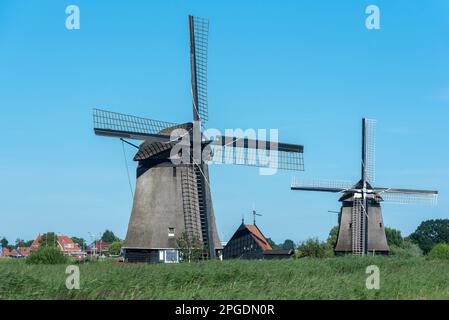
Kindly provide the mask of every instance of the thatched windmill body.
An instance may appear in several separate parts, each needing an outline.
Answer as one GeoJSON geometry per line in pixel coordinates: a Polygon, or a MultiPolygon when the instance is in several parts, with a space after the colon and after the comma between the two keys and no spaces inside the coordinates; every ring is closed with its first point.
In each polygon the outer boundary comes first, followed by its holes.
{"type": "Polygon", "coordinates": [[[189,16],[191,77],[193,113],[193,122],[179,124],[143,118],[96,109],[94,111],[94,131],[98,135],[128,139],[143,140],[133,160],[138,161],[137,178],[132,211],[123,248],[126,261],[175,262],[179,259],[176,240],[179,235],[186,232],[190,238],[198,239],[206,249],[208,258],[216,258],[222,249],[217,230],[211,196],[208,163],[213,162],[264,167],[275,166],[280,169],[303,170],[303,146],[234,136],[216,136],[210,139],[204,134],[203,127],[208,117],[207,84],[207,55],[209,22],[202,18],[189,16]],[[276,158],[275,163],[263,161],[266,154],[276,158]]]}
{"type": "Polygon", "coordinates": [[[375,179],[375,120],[363,119],[362,124],[362,145],[361,178],[354,186],[353,182],[325,180],[305,180],[297,181],[295,178],[290,189],[297,190],[327,192],[343,194],[339,200],[342,204],[339,219],[339,232],[335,249],[335,253],[352,253],[356,255],[365,255],[369,252],[388,253],[390,249],[387,242],[381,207],[381,202],[401,204],[425,204],[432,205],[436,203],[438,191],[388,188],[373,186],[375,179]]]}

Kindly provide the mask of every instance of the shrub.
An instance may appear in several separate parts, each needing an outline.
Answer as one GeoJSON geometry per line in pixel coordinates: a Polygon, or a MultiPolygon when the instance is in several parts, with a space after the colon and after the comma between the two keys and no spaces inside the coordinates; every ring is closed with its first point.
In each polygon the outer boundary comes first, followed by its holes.
{"type": "Polygon", "coordinates": [[[449,260],[449,245],[444,243],[442,243],[434,245],[428,255],[428,258],[431,259],[442,259],[449,260]]]}
{"type": "Polygon", "coordinates": [[[333,256],[333,249],[328,243],[319,241],[318,238],[310,238],[302,243],[298,246],[297,253],[294,255],[297,257],[303,257],[324,258],[333,256]]]}
{"type": "Polygon", "coordinates": [[[421,223],[418,227],[415,232],[410,235],[410,239],[414,242],[417,243],[424,252],[426,254],[431,250],[433,246],[439,243],[449,243],[449,219],[437,219],[433,220],[428,220],[421,223]]]}
{"type": "Polygon", "coordinates": [[[408,240],[404,240],[401,246],[394,245],[390,245],[390,255],[396,256],[404,258],[409,258],[418,257],[422,256],[422,251],[418,245],[408,240]]]}
{"type": "Polygon", "coordinates": [[[54,247],[50,247],[40,246],[37,251],[31,253],[26,259],[26,264],[63,264],[68,262],[68,258],[63,255],[58,249],[54,247]]]}
{"type": "Polygon", "coordinates": [[[114,242],[110,244],[109,249],[109,253],[113,255],[120,255],[122,246],[122,241],[114,241],[114,242]]]}

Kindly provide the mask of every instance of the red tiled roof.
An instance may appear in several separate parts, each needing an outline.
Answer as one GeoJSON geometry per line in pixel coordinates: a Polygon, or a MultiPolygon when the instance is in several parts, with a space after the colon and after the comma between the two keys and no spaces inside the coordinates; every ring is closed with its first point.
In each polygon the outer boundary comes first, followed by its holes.
{"type": "Polygon", "coordinates": [[[25,257],[27,257],[30,253],[30,248],[26,247],[19,247],[18,250],[21,255],[25,257]]]}
{"type": "Polygon", "coordinates": [[[77,252],[81,251],[77,244],[69,237],[67,236],[58,236],[58,244],[61,250],[65,252],[77,252]]]}
{"type": "MultiPolygon", "coordinates": [[[[57,239],[59,249],[62,251],[71,253],[72,252],[77,252],[81,251],[77,244],[73,242],[73,241],[70,237],[66,236],[58,236],[57,239]]],[[[38,235],[38,236],[33,242],[30,248],[31,251],[37,250],[37,249],[40,245],[40,243],[42,239],[41,235],[38,235]]]]}
{"type": "Polygon", "coordinates": [[[10,253],[9,249],[5,248],[3,248],[2,253],[3,256],[8,256],[10,253]]]}
{"type": "Polygon", "coordinates": [[[271,246],[256,225],[246,225],[245,223],[245,227],[249,230],[253,237],[260,246],[264,252],[265,251],[272,250],[272,248],[271,246]]]}
{"type": "Polygon", "coordinates": [[[10,256],[20,256],[20,254],[16,251],[18,250],[12,249],[14,250],[10,251],[10,256]]]}

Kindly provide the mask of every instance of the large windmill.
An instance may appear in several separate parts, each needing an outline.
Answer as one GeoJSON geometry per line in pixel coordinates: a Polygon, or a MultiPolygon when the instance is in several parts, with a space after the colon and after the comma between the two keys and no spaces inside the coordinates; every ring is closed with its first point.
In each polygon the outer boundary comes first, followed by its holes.
{"type": "Polygon", "coordinates": [[[191,79],[193,110],[193,122],[179,124],[143,118],[96,109],[94,109],[94,131],[98,135],[127,139],[143,140],[133,160],[138,161],[136,185],[132,211],[123,248],[126,261],[169,262],[178,260],[176,238],[185,231],[189,237],[198,239],[207,249],[207,258],[213,258],[220,254],[222,247],[218,236],[211,196],[208,169],[208,162],[246,165],[267,168],[294,170],[303,170],[303,146],[256,139],[250,137],[226,136],[218,135],[213,139],[205,134],[203,127],[208,117],[207,82],[207,54],[209,21],[203,18],[189,16],[191,79]],[[276,161],[266,161],[268,156],[276,161]]]}
{"type": "Polygon", "coordinates": [[[362,124],[362,145],[361,178],[354,186],[352,182],[325,180],[304,180],[297,182],[295,178],[290,189],[295,190],[316,191],[338,193],[342,193],[340,200],[342,204],[339,220],[339,230],[337,242],[335,248],[335,253],[346,253],[351,252],[356,255],[363,255],[369,252],[382,252],[387,253],[389,249],[386,238],[380,203],[385,202],[404,204],[436,204],[438,191],[419,190],[373,187],[375,176],[375,120],[363,119],[362,124]]]}

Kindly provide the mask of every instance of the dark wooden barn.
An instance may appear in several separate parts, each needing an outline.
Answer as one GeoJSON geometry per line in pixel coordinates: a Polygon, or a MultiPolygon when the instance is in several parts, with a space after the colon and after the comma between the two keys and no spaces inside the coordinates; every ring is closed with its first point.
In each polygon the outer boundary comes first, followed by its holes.
{"type": "Polygon", "coordinates": [[[274,250],[258,227],[255,225],[245,224],[242,220],[242,223],[226,245],[223,250],[223,259],[280,259],[289,257],[295,252],[292,250],[274,250]]]}

